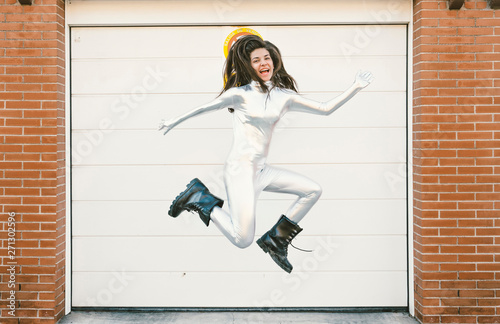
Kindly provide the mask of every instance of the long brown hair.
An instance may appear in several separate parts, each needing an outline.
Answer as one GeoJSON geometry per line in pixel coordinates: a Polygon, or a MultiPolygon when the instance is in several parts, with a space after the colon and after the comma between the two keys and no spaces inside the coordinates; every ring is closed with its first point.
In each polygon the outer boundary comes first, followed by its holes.
{"type": "Polygon", "coordinates": [[[253,35],[246,35],[238,39],[231,48],[226,59],[224,70],[224,76],[225,84],[221,94],[233,87],[242,86],[248,84],[253,80],[257,81],[265,92],[269,91],[275,87],[290,89],[297,92],[297,88],[295,80],[286,71],[284,67],[280,51],[275,45],[268,41],[262,40],[259,36],[253,35]],[[273,85],[270,90],[264,82],[257,74],[251,65],[250,56],[254,49],[265,48],[270,54],[274,67],[274,71],[271,79],[273,85]]]}

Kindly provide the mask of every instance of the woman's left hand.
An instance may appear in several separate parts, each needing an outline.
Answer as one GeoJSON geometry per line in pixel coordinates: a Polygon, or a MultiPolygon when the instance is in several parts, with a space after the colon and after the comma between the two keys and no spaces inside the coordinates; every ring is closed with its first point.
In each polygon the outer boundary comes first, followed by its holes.
{"type": "Polygon", "coordinates": [[[158,130],[165,132],[162,134],[166,135],[174,126],[174,124],[173,122],[169,120],[167,121],[163,119],[162,119],[159,126],[158,130]]]}
{"type": "Polygon", "coordinates": [[[355,83],[357,83],[361,88],[365,88],[367,86],[372,82],[374,78],[371,72],[367,71],[358,71],[358,72],[355,78],[355,83]]]}

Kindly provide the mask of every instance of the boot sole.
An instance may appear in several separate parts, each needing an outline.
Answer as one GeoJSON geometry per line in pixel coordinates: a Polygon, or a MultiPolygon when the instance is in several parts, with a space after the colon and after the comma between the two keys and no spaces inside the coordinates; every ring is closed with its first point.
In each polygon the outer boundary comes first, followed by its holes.
{"type": "Polygon", "coordinates": [[[274,252],[269,249],[263,242],[260,238],[256,242],[261,249],[266,253],[269,253],[273,261],[282,269],[288,273],[292,273],[291,272],[293,268],[288,268],[283,265],[279,262],[273,257],[274,252]]]}
{"type": "Polygon", "coordinates": [[[266,253],[269,253],[269,248],[261,241],[263,240],[259,238],[256,242],[261,249],[266,253]]]}
{"type": "Polygon", "coordinates": [[[200,181],[196,178],[195,178],[187,185],[186,186],[187,188],[176,197],[172,203],[168,212],[168,215],[175,218],[179,216],[182,211],[177,206],[178,201],[197,183],[200,181]]]}

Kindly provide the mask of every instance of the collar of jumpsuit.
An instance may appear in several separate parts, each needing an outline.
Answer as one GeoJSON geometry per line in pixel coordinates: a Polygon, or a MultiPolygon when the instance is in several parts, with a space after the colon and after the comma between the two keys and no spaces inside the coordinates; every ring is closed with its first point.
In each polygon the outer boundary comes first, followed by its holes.
{"type": "MultiPolygon", "coordinates": [[[[260,83],[258,81],[254,80],[252,80],[250,84],[253,86],[261,88],[260,87],[260,83]]],[[[264,83],[269,87],[271,87],[273,85],[272,81],[265,81],[264,83]]]]}

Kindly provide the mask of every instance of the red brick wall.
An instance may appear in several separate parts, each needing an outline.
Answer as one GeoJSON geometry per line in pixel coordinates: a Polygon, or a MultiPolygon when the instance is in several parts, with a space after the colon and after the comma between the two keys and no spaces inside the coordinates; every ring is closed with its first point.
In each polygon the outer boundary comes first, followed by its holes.
{"type": "Polygon", "coordinates": [[[65,120],[65,53],[64,0],[35,0],[33,6],[21,6],[16,0],[0,0],[0,184],[1,260],[0,271],[1,313],[2,323],[18,323],[53,323],[64,315],[65,279],[65,120]],[[8,262],[15,262],[15,320],[8,313],[10,290],[8,284],[10,276],[8,262]],[[15,241],[11,245],[17,252],[13,261],[8,258],[8,227],[8,215],[12,211],[15,215],[15,241]]]}
{"type": "Polygon", "coordinates": [[[460,10],[447,10],[448,1],[416,0],[414,4],[413,121],[414,222],[415,304],[417,318],[425,323],[500,323],[500,11],[490,9],[485,1],[467,1],[460,10]]]}

